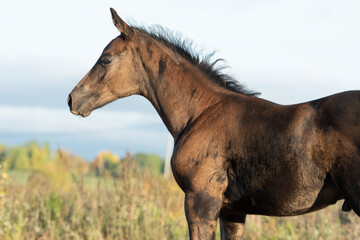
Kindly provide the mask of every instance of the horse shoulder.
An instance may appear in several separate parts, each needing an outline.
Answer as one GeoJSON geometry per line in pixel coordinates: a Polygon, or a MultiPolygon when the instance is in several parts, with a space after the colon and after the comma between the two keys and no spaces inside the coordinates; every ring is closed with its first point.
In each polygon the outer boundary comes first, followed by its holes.
{"type": "Polygon", "coordinates": [[[225,133],[222,120],[213,115],[214,116],[204,116],[199,121],[188,128],[180,138],[176,140],[171,162],[173,173],[176,180],[182,189],[193,189],[191,190],[204,188],[210,181],[226,182],[226,170],[225,133]]]}

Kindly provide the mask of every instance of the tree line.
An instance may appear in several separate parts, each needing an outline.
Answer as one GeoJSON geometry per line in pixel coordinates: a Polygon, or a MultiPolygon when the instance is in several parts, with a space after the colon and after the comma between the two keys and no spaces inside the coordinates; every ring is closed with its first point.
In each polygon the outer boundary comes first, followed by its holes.
{"type": "Polygon", "coordinates": [[[148,171],[156,175],[161,175],[164,171],[164,159],[155,154],[138,153],[134,155],[127,154],[125,157],[121,158],[115,154],[107,151],[101,152],[90,162],[84,160],[81,156],[77,156],[68,151],[59,149],[55,151],[51,150],[49,143],[40,144],[36,141],[32,141],[20,146],[13,146],[11,147],[0,144],[0,164],[2,164],[5,169],[10,170],[41,171],[45,168],[57,168],[59,167],[65,171],[78,174],[86,174],[90,172],[98,176],[100,175],[109,174],[114,177],[118,177],[118,172],[123,165],[124,161],[132,161],[142,171],[148,171]]]}

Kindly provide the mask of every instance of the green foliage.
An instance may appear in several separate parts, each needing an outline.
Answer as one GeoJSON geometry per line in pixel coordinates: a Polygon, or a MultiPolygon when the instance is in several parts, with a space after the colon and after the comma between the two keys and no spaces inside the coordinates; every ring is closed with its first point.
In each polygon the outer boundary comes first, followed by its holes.
{"type": "MultiPolygon", "coordinates": [[[[100,152],[92,164],[92,168],[97,176],[103,176],[107,174],[113,177],[118,178],[122,168],[126,161],[126,157],[121,161],[117,156],[112,153],[108,152],[100,152]]],[[[139,167],[142,172],[147,172],[159,176],[163,174],[164,170],[164,160],[156,154],[151,154],[139,153],[133,156],[128,156],[129,160],[139,167]]]]}
{"type": "Polygon", "coordinates": [[[45,200],[46,211],[50,213],[50,218],[51,220],[56,222],[59,221],[59,220],[61,216],[64,211],[64,196],[54,191],[51,191],[47,198],[45,200]]]}
{"type": "Polygon", "coordinates": [[[114,154],[110,152],[100,152],[92,164],[92,168],[97,176],[103,176],[108,173],[112,176],[114,177],[118,177],[118,173],[120,166],[120,158],[114,154]]]}
{"type": "Polygon", "coordinates": [[[5,160],[7,156],[7,154],[6,147],[0,144],[0,164],[2,164],[5,160]]]}
{"type": "Polygon", "coordinates": [[[151,154],[139,153],[133,157],[136,162],[139,166],[142,171],[145,171],[150,172],[156,175],[160,175],[164,173],[164,161],[162,158],[155,154],[151,154]]]}
{"type": "Polygon", "coordinates": [[[7,161],[10,168],[10,169],[14,169],[25,170],[30,169],[30,164],[29,157],[27,151],[27,149],[20,147],[14,147],[10,152],[8,157],[6,161],[7,161]]]}
{"type": "Polygon", "coordinates": [[[4,158],[4,160],[10,169],[25,170],[33,170],[38,168],[44,163],[50,160],[51,156],[49,145],[45,142],[44,146],[40,147],[37,142],[29,142],[23,146],[19,146],[3,150],[0,148],[0,158],[4,158]]]}

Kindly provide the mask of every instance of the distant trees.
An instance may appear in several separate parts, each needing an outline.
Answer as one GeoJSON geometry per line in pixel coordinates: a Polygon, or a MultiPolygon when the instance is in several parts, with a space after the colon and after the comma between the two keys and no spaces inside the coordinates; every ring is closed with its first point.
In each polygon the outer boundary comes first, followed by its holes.
{"type": "Polygon", "coordinates": [[[92,164],[92,168],[97,176],[100,176],[107,172],[111,174],[113,177],[117,177],[117,173],[120,167],[120,158],[116,155],[110,152],[104,151],[105,152],[100,152],[95,159],[92,164]]]}
{"type": "Polygon", "coordinates": [[[3,153],[4,161],[9,169],[28,170],[33,170],[38,168],[45,163],[51,159],[51,151],[48,143],[46,143],[42,146],[38,146],[40,145],[36,141],[30,142],[25,144],[25,146],[19,146],[7,149],[3,153]]]}
{"type": "MultiPolygon", "coordinates": [[[[0,144],[0,164],[4,162],[8,170],[34,170],[44,174],[48,174],[53,175],[56,171],[64,175],[75,176],[80,176],[85,174],[89,171],[93,171],[97,176],[101,176],[105,174],[109,174],[115,178],[119,177],[119,173],[122,167],[124,160],[119,158],[116,154],[106,151],[99,153],[92,163],[87,162],[82,158],[64,150],[59,150],[52,152],[48,143],[40,145],[35,141],[31,141],[22,146],[6,147],[0,144]]],[[[126,161],[130,161],[137,166],[138,169],[143,172],[150,172],[155,175],[162,175],[164,172],[164,160],[156,154],[139,153],[130,157],[128,153],[126,161]]]]}
{"type": "Polygon", "coordinates": [[[6,147],[0,144],[0,164],[2,164],[5,160],[7,154],[7,150],[6,147]]]}
{"type": "Polygon", "coordinates": [[[156,175],[160,175],[164,173],[164,159],[155,154],[151,154],[139,153],[133,156],[134,160],[138,163],[141,170],[144,171],[149,171],[155,174],[156,175]]]}
{"type": "Polygon", "coordinates": [[[107,173],[114,177],[118,177],[118,175],[125,159],[125,157],[127,161],[132,161],[136,165],[137,165],[141,172],[146,172],[144,171],[150,172],[155,175],[162,175],[164,172],[164,159],[155,154],[138,153],[133,156],[128,155],[121,159],[116,155],[110,152],[104,151],[106,152],[100,152],[92,163],[91,162],[92,167],[91,167],[97,176],[107,173]]]}

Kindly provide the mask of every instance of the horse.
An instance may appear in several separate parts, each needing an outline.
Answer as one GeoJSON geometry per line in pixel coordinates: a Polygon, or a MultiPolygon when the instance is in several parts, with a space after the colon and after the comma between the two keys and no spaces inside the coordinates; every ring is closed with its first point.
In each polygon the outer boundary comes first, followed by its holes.
{"type": "Polygon", "coordinates": [[[342,211],[353,211],[360,217],[360,91],[343,92],[309,102],[290,105],[280,105],[260,98],[256,92],[251,91],[220,70],[210,58],[200,57],[190,49],[189,45],[174,37],[167,31],[132,26],[123,21],[114,10],[110,8],[113,22],[121,33],[106,46],[97,62],[75,87],[67,98],[71,113],[85,117],[95,110],[117,99],[136,94],[143,96],[151,102],[174,139],[174,148],[171,160],[171,166],[174,178],[185,194],[184,205],[190,239],[215,239],[217,219],[220,223],[221,239],[242,239],[246,215],[251,214],[274,216],[294,216],[318,210],[345,198],[342,211]]]}

